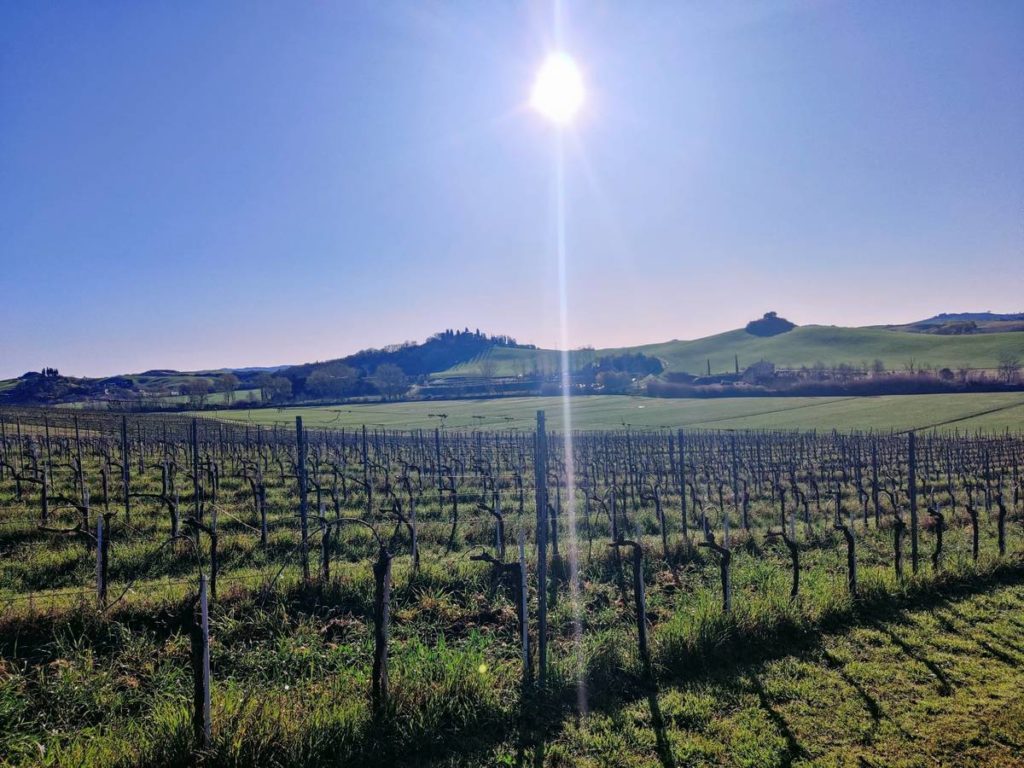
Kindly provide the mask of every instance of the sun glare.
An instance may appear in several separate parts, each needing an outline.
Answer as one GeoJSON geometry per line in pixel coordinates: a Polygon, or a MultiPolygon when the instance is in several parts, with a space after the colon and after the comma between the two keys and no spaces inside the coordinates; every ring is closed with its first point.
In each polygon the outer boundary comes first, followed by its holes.
{"type": "Polygon", "coordinates": [[[542,115],[556,124],[563,125],[570,123],[584,102],[584,91],[582,75],[573,59],[567,53],[551,53],[545,60],[536,77],[531,96],[531,106],[542,115]]]}

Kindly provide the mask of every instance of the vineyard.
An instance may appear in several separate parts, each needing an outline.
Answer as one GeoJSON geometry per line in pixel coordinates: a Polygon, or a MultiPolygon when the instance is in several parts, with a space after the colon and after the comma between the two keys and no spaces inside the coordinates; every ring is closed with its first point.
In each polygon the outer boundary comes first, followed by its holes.
{"type": "MultiPolygon", "coordinates": [[[[1019,699],[1024,471],[1024,437],[940,433],[629,430],[564,433],[548,429],[543,411],[530,431],[344,429],[249,425],[195,418],[22,409],[0,411],[0,761],[13,765],[340,765],[664,765],[723,764],[785,765],[824,758],[823,747],[802,744],[780,712],[785,701],[814,698],[807,687],[779,694],[778,661],[814,646],[837,686],[845,686],[879,735],[827,728],[828,710],[810,719],[824,744],[850,739],[848,755],[925,738],[890,714],[908,703],[878,704],[841,645],[863,632],[864,649],[895,649],[874,685],[897,685],[905,698],[917,687],[958,706],[981,685],[995,703],[1019,699]],[[915,648],[893,616],[928,638],[973,631],[944,666],[915,648]],[[992,664],[1013,668],[1017,693],[999,688],[992,664]]],[[[1024,737],[1009,728],[975,764],[1012,765],[1024,737]]],[[[927,704],[930,718],[944,716],[940,704],[927,704]]]]}

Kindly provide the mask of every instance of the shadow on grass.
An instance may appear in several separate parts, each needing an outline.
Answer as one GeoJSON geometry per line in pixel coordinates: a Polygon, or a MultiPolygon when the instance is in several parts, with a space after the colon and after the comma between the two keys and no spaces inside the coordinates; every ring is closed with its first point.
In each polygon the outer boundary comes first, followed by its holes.
{"type": "Polygon", "coordinates": [[[880,621],[870,621],[869,626],[884,635],[895,645],[900,648],[907,657],[925,667],[936,679],[938,683],[938,691],[941,696],[947,696],[951,695],[955,687],[948,677],[937,664],[915,648],[891,629],[880,621]]]}
{"type": "Polygon", "coordinates": [[[804,747],[799,743],[784,717],[773,707],[760,679],[756,674],[751,673],[749,677],[752,687],[757,695],[760,706],[782,735],[786,743],[787,753],[783,761],[783,766],[790,766],[796,759],[810,759],[810,755],[804,747]]]}
{"type": "MultiPolygon", "coordinates": [[[[990,571],[959,577],[947,574],[933,581],[912,584],[900,595],[877,593],[837,611],[817,623],[777,622],[745,633],[732,630],[723,637],[696,638],[687,647],[676,647],[659,658],[659,675],[662,685],[703,679],[739,677],[749,673],[762,706],[786,738],[790,762],[808,755],[779,713],[775,710],[755,673],[763,663],[788,656],[822,652],[825,638],[859,625],[871,625],[937,677],[942,695],[948,695],[954,687],[941,669],[883,623],[898,618],[908,609],[929,609],[1024,579],[1024,561],[1002,563],[990,571]]],[[[457,760],[466,764],[478,758],[482,763],[499,743],[519,742],[520,765],[543,765],[546,742],[561,730],[566,719],[577,714],[577,682],[560,678],[545,691],[536,691],[519,717],[510,717],[504,708],[482,707],[441,734],[415,734],[386,721],[361,731],[344,755],[321,755],[307,764],[331,764],[343,757],[354,764],[370,766],[457,760]]],[[[595,709],[620,707],[646,698],[651,711],[659,758],[663,766],[675,766],[657,698],[657,689],[645,683],[638,669],[614,669],[588,669],[588,687],[598,695],[592,702],[595,709]]],[[[0,619],[0,649],[6,655],[16,651],[20,657],[51,644],[55,630],[70,620],[66,613],[0,619]]],[[[158,634],[181,631],[171,608],[160,618],[152,616],[153,606],[144,604],[115,611],[115,619],[133,629],[159,627],[158,634]]],[[[72,615],[91,636],[101,635],[106,618],[72,615]]],[[[846,675],[876,722],[883,716],[878,704],[846,675]]],[[[291,593],[292,600],[319,603],[324,597],[299,591],[291,593]]]]}
{"type": "MultiPolygon", "coordinates": [[[[831,670],[836,672],[848,686],[854,690],[863,703],[873,722],[872,730],[877,729],[885,715],[881,707],[875,698],[871,696],[863,686],[845,670],[845,663],[826,649],[822,649],[822,655],[831,670]]],[[[893,723],[904,736],[909,736],[904,729],[893,723]]]]}
{"type": "Polygon", "coordinates": [[[657,686],[652,684],[647,696],[648,705],[651,713],[653,727],[655,731],[657,754],[663,768],[676,768],[670,742],[667,736],[664,719],[658,700],[658,691],[657,686]]]}

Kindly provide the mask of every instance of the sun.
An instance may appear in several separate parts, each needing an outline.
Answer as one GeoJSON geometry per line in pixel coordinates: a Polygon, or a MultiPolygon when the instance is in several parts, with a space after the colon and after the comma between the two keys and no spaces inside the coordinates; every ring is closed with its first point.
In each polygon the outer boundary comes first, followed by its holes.
{"type": "Polygon", "coordinates": [[[573,59],[565,53],[557,52],[551,54],[546,58],[536,76],[531,95],[531,107],[545,117],[560,126],[570,123],[584,103],[585,94],[582,76],[578,67],[573,59]]]}

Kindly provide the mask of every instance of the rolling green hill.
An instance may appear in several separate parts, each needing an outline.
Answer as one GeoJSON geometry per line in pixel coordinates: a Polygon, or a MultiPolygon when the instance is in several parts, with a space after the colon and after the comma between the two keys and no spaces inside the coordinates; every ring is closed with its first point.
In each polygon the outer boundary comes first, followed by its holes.
{"type": "MultiPolygon", "coordinates": [[[[781,369],[813,368],[818,362],[829,368],[842,364],[865,369],[880,360],[886,371],[899,372],[915,369],[996,369],[1002,356],[1009,355],[1024,361],[1024,331],[948,335],[873,327],[858,328],[809,325],[771,336],[759,336],[743,328],[690,341],[677,340],[629,347],[577,350],[570,353],[574,371],[602,357],[638,353],[661,361],[666,373],[706,374],[727,374],[764,360],[781,369]]],[[[478,332],[445,332],[421,344],[408,344],[382,350],[367,350],[340,361],[362,365],[356,383],[344,396],[374,396],[373,373],[385,362],[399,367],[409,377],[435,385],[440,389],[477,387],[477,394],[494,394],[492,383],[450,381],[459,377],[478,379],[528,377],[535,372],[552,376],[560,370],[560,351],[516,345],[509,337],[489,337],[478,332]]],[[[186,372],[158,370],[101,379],[56,378],[39,380],[47,386],[21,386],[23,379],[0,381],[0,401],[42,403],[130,400],[147,396],[166,405],[183,402],[182,387],[198,378],[213,381],[224,371],[186,372]]],[[[242,396],[255,395],[260,373],[287,377],[298,401],[310,399],[305,380],[320,363],[270,369],[247,369],[237,371],[242,396]]],[[[650,372],[648,368],[629,369],[639,379],[650,372]]],[[[888,391],[870,394],[896,394],[888,391]]]]}
{"type": "MultiPolygon", "coordinates": [[[[819,362],[832,366],[844,363],[860,367],[880,359],[888,370],[903,370],[912,360],[914,365],[956,369],[960,367],[987,369],[996,368],[1000,354],[1011,352],[1024,360],[1024,332],[947,336],[894,331],[878,328],[854,328],[827,326],[803,326],[786,333],[770,337],[758,337],[740,329],[691,341],[672,341],[626,348],[614,348],[573,352],[573,363],[584,364],[598,356],[626,352],[638,352],[660,358],[670,372],[704,373],[709,359],[713,373],[732,372],[737,355],[741,368],[760,360],[766,360],[784,368],[810,367],[819,362]]],[[[556,370],[558,353],[551,350],[500,348],[488,352],[489,363],[484,364],[478,359],[443,372],[440,376],[477,376],[486,371],[499,376],[510,376],[532,371],[535,365],[542,370],[556,370]]]]}
{"type": "Polygon", "coordinates": [[[634,350],[662,358],[671,371],[701,372],[710,357],[712,371],[732,370],[735,354],[739,357],[741,366],[763,359],[785,368],[811,366],[820,361],[829,366],[845,363],[859,365],[880,359],[889,370],[900,370],[913,359],[915,366],[929,365],[935,368],[949,367],[996,368],[1001,353],[1010,351],[1024,358],[1024,332],[1013,333],[955,336],[936,336],[868,328],[851,328],[824,326],[803,326],[781,335],[764,338],[753,336],[740,329],[690,342],[671,342],[638,347],[634,350]]]}

